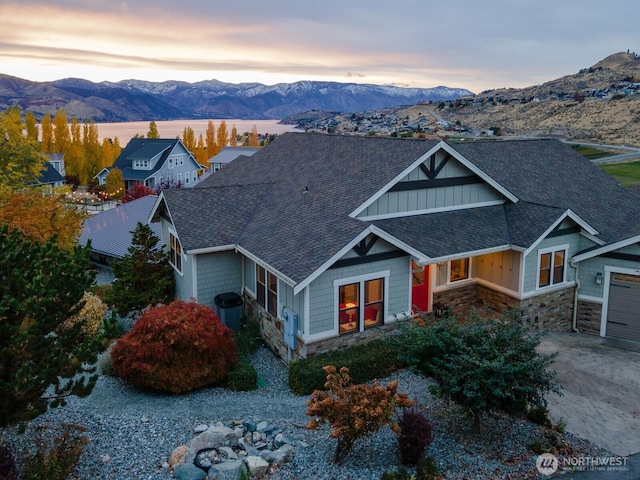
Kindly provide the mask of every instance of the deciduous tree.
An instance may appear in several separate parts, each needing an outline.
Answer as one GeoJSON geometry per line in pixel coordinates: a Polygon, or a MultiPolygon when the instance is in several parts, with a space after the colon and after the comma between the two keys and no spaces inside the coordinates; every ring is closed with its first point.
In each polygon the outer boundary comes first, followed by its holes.
{"type": "Polygon", "coordinates": [[[93,365],[102,346],[100,338],[83,335],[81,322],[70,328],[62,328],[64,321],[82,308],[80,300],[92,282],[92,277],[87,273],[86,266],[90,256],[90,247],[75,246],[71,251],[58,248],[55,237],[44,243],[25,238],[17,229],[10,230],[6,225],[0,227],[0,274],[3,280],[0,284],[0,393],[0,427],[20,420],[32,418],[64,402],[66,396],[73,394],[83,396],[90,392],[97,378],[93,365]]]}
{"type": "Polygon", "coordinates": [[[20,110],[16,106],[5,113],[0,112],[0,205],[7,201],[9,194],[15,189],[22,188],[28,185],[36,183],[45,165],[46,158],[40,150],[36,142],[28,140],[22,133],[23,126],[20,119],[20,110]]]}
{"type": "Polygon", "coordinates": [[[228,135],[226,123],[223,119],[218,127],[217,134],[217,138],[216,143],[219,150],[223,150],[221,149],[228,145],[228,135]]]}
{"type": "Polygon", "coordinates": [[[121,202],[123,204],[131,201],[137,199],[150,195],[154,195],[155,193],[152,189],[141,183],[135,183],[126,191],[122,197],[121,202]]]}
{"type": "Polygon", "coordinates": [[[55,151],[54,143],[53,138],[53,127],[50,114],[48,111],[42,118],[41,123],[42,136],[41,143],[41,148],[44,153],[54,153],[55,151]]]}
{"type": "Polygon", "coordinates": [[[400,429],[394,419],[397,408],[408,407],[413,405],[407,393],[397,393],[398,381],[389,382],[384,388],[376,380],[371,386],[362,384],[356,385],[351,384],[348,368],[342,367],[338,373],[334,366],[330,365],[323,368],[327,374],[326,390],[317,390],[312,393],[307,403],[308,408],[306,414],[312,418],[306,428],[315,429],[322,422],[329,422],[332,428],[331,437],[339,439],[334,456],[334,463],[340,464],[351,450],[355,441],[378,431],[382,426],[389,425],[394,432],[399,433],[400,429]]]}
{"type": "Polygon", "coordinates": [[[237,146],[238,140],[238,133],[235,124],[233,124],[229,140],[229,144],[232,148],[233,147],[237,146]]]}
{"type": "Polygon", "coordinates": [[[6,224],[11,228],[17,230],[27,239],[41,243],[45,243],[52,239],[59,248],[72,250],[80,234],[85,215],[83,211],[68,205],[64,196],[56,193],[44,195],[39,189],[23,189],[12,193],[6,204],[0,208],[0,224],[6,224]]]}
{"type": "Polygon", "coordinates": [[[39,138],[39,131],[36,118],[34,113],[28,110],[25,114],[25,127],[27,140],[31,142],[38,142],[39,138]]]}
{"type": "Polygon", "coordinates": [[[217,154],[219,150],[216,143],[215,128],[213,122],[209,119],[207,126],[205,134],[206,152],[207,160],[217,154]]]}
{"type": "Polygon", "coordinates": [[[196,145],[195,134],[194,130],[190,127],[185,127],[183,131],[182,142],[187,149],[191,152],[195,152],[196,145]]]}
{"type": "Polygon", "coordinates": [[[122,197],[125,191],[125,186],[122,172],[119,168],[114,168],[106,175],[105,184],[105,192],[109,198],[119,201],[122,197]]]}
{"type": "Polygon", "coordinates": [[[158,133],[157,125],[155,121],[151,121],[149,125],[149,129],[147,133],[147,138],[153,139],[157,139],[160,138],[159,131],[158,133]]]}
{"type": "Polygon", "coordinates": [[[67,114],[64,109],[58,109],[54,117],[53,122],[54,151],[57,153],[66,153],[70,143],[70,134],[67,114]]]}
{"type": "Polygon", "coordinates": [[[248,146],[251,147],[259,147],[260,145],[260,140],[258,132],[257,127],[258,126],[254,125],[249,135],[248,146]]]}

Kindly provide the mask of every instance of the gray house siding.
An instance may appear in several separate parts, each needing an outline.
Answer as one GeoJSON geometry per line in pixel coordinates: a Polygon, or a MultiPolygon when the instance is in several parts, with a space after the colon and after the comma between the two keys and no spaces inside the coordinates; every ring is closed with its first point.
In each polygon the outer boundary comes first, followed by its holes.
{"type": "Polygon", "coordinates": [[[195,291],[193,281],[194,255],[187,255],[183,254],[182,268],[182,272],[180,275],[174,268],[174,273],[176,280],[176,297],[187,302],[188,302],[195,298],[195,291]]]}
{"type": "MultiPolygon", "coordinates": [[[[503,197],[489,185],[483,182],[472,184],[388,192],[384,194],[361,213],[358,217],[368,217],[413,212],[423,212],[427,210],[437,209],[456,208],[489,202],[501,201],[503,197]]],[[[463,178],[475,176],[472,172],[460,163],[450,158],[446,164],[435,178],[442,179],[463,178]]],[[[417,168],[403,178],[399,183],[424,180],[429,180],[426,174],[421,168],[417,168]]]]}
{"type": "Polygon", "coordinates": [[[333,331],[335,326],[336,305],[335,292],[333,281],[337,280],[371,274],[378,272],[389,271],[388,284],[388,301],[385,306],[387,319],[395,314],[400,314],[410,310],[410,261],[408,255],[396,258],[353,266],[329,269],[309,285],[309,320],[310,328],[309,335],[315,335],[333,331]]]}
{"type": "Polygon", "coordinates": [[[251,294],[254,298],[256,294],[256,265],[254,261],[244,256],[244,263],[243,267],[244,271],[244,288],[251,294]]]}
{"type": "Polygon", "coordinates": [[[538,265],[539,251],[568,244],[569,246],[565,260],[565,279],[567,283],[575,281],[575,270],[570,266],[569,261],[579,250],[581,240],[579,232],[570,234],[543,239],[525,258],[524,263],[524,269],[523,294],[541,292],[537,287],[538,277],[538,265]]]}
{"type": "MultiPolygon", "coordinates": [[[[616,258],[610,258],[606,256],[599,256],[579,262],[580,288],[580,296],[583,296],[603,299],[605,280],[605,267],[611,267],[635,270],[639,268],[637,263],[632,260],[628,260],[616,258]],[[601,284],[596,284],[596,274],[599,273],[603,275],[603,280],[601,284]]],[[[632,245],[615,251],[615,254],[640,255],[640,246],[636,245],[632,245]]]]}
{"type": "Polygon", "coordinates": [[[304,308],[304,294],[303,292],[297,295],[293,295],[293,287],[282,281],[279,281],[278,288],[279,305],[280,307],[278,316],[281,317],[281,312],[284,307],[290,308],[298,314],[298,330],[304,334],[304,308]]]}
{"type": "Polygon", "coordinates": [[[199,255],[197,257],[197,278],[198,302],[205,305],[214,306],[214,300],[216,295],[227,292],[242,293],[242,256],[232,251],[227,252],[221,252],[199,255]]]}

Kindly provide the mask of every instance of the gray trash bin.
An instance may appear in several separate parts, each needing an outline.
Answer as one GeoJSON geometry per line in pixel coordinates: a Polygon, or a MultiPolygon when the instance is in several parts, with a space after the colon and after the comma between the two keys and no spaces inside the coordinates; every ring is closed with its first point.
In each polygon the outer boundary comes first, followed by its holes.
{"type": "Polygon", "coordinates": [[[227,292],[215,296],[214,300],[216,313],[219,317],[224,325],[231,329],[235,333],[237,333],[240,327],[243,314],[243,300],[241,296],[233,292],[227,292]]]}

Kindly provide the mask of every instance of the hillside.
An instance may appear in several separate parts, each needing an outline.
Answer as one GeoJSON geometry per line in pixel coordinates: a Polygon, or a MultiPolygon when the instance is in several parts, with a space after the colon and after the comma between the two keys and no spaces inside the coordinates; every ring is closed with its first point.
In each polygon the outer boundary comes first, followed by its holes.
{"type": "Polygon", "coordinates": [[[451,102],[444,108],[437,109],[438,114],[450,122],[484,130],[499,128],[504,134],[523,135],[557,135],[576,140],[590,140],[602,143],[640,145],[640,58],[631,53],[617,53],[573,75],[568,75],[546,83],[521,89],[503,89],[486,91],[474,96],[451,102]]]}

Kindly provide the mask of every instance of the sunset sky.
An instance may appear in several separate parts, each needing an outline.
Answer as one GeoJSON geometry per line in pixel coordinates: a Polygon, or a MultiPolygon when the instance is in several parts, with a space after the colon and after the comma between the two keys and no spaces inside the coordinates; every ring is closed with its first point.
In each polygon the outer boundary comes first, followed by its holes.
{"type": "Polygon", "coordinates": [[[587,68],[611,54],[628,50],[640,53],[639,7],[635,0],[437,0],[324,0],[181,0],[78,0],[14,1],[0,0],[0,73],[40,82],[75,76],[96,82],[135,79],[154,81],[177,80],[192,82],[214,79],[232,83],[257,82],[269,85],[302,80],[322,80],[416,87],[449,86],[470,89],[474,94],[486,89],[535,85],[587,68]]]}

